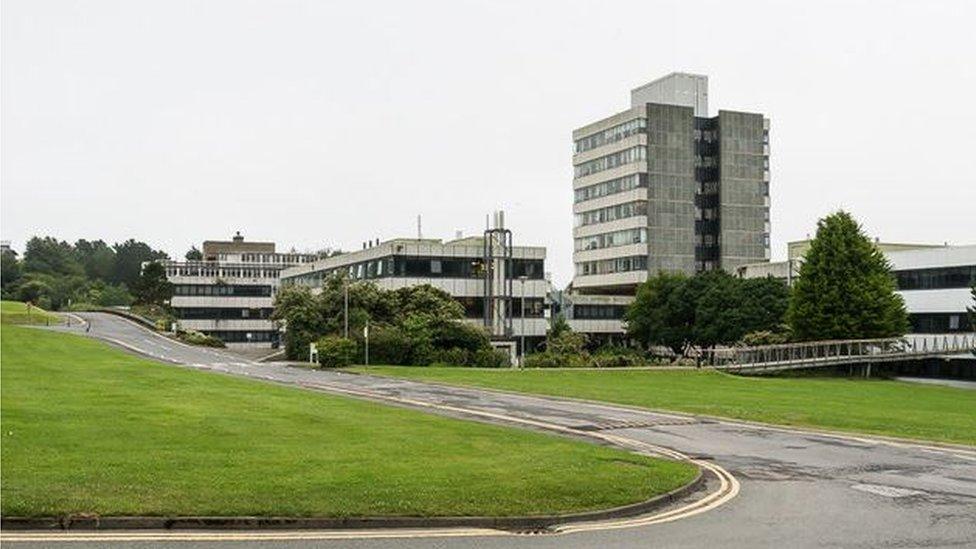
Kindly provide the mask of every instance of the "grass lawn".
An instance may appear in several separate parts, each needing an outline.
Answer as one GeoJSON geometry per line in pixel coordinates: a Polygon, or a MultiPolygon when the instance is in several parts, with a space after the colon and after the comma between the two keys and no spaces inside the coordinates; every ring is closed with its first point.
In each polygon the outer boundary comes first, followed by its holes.
{"type": "Polygon", "coordinates": [[[4,324],[36,324],[43,325],[47,323],[56,324],[63,321],[56,315],[43,310],[33,305],[29,314],[26,304],[21,302],[11,301],[0,301],[0,317],[4,324]]]}
{"type": "Polygon", "coordinates": [[[538,433],[435,416],[399,408],[210,373],[180,369],[132,356],[87,338],[8,324],[3,328],[0,354],[2,433],[2,514],[27,516],[90,513],[101,515],[254,515],[327,516],[397,515],[514,515],[598,509],[639,501],[689,482],[695,475],[694,467],[538,433]]]}
{"type": "Polygon", "coordinates": [[[976,445],[976,391],[893,381],[832,378],[776,378],[742,377],[711,371],[611,371],[491,370],[459,368],[371,367],[363,371],[374,374],[541,394],[589,399],[656,409],[671,410],[786,425],[801,426],[976,445]]]}

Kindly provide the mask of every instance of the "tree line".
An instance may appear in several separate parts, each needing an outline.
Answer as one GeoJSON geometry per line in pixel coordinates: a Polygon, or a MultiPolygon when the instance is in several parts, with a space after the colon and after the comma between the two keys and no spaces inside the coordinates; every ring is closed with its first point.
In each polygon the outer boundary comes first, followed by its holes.
{"type": "Polygon", "coordinates": [[[3,298],[34,303],[43,308],[54,310],[67,308],[69,304],[82,304],[98,306],[130,305],[143,299],[159,299],[153,294],[160,289],[148,284],[142,272],[142,262],[169,259],[164,251],[154,249],[146,243],[132,239],[110,245],[102,240],[79,240],[73,244],[53,237],[35,237],[28,240],[22,257],[10,250],[4,251],[1,258],[0,289],[3,298]]]}
{"type": "Polygon", "coordinates": [[[666,347],[679,357],[691,350],[739,344],[755,345],[814,340],[879,338],[901,336],[909,330],[907,313],[887,260],[849,213],[840,211],[821,219],[792,288],[775,278],[741,279],[722,271],[710,271],[691,276],[661,273],[642,284],[625,316],[629,337],[646,347],[666,347]]]}

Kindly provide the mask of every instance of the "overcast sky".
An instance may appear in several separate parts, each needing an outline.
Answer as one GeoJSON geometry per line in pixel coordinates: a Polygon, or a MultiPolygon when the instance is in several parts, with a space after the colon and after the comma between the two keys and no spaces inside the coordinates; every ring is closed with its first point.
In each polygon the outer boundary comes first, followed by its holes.
{"type": "Polygon", "coordinates": [[[2,185],[0,233],[20,251],[31,234],[118,241],[135,236],[180,257],[190,245],[242,231],[248,238],[277,241],[280,249],[358,248],[365,239],[416,235],[416,215],[422,214],[424,237],[452,238],[457,230],[480,234],[487,212],[504,208],[517,243],[548,246],[547,268],[560,286],[572,277],[571,129],[628,108],[630,89],[674,70],[700,72],[710,76],[710,108],[762,112],[771,119],[772,231],[773,258],[785,256],[785,243],[814,232],[816,219],[840,207],[852,211],[872,236],[891,241],[976,243],[976,72],[975,3],[970,1],[696,2],[447,1],[439,2],[133,1],[78,1],[2,0],[2,185]]]}

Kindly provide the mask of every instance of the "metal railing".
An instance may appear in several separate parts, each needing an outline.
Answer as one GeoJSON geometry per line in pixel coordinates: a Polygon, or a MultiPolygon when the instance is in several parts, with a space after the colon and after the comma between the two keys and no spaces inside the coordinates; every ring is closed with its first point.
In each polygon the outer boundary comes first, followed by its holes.
{"type": "Polygon", "coordinates": [[[731,347],[702,350],[699,356],[701,363],[718,369],[735,370],[777,370],[879,362],[970,352],[976,350],[976,334],[961,334],[931,335],[912,335],[896,338],[821,341],[747,347],[731,347]]]}

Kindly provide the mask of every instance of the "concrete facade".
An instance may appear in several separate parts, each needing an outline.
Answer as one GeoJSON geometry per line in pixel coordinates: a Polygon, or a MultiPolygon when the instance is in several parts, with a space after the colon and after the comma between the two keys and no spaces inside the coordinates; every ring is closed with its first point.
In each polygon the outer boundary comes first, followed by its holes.
{"type": "MultiPolygon", "coordinates": [[[[947,333],[973,331],[973,327],[968,318],[967,307],[974,306],[970,291],[971,286],[976,282],[976,245],[954,246],[915,244],[879,243],[875,245],[884,253],[890,263],[898,288],[898,292],[904,299],[914,333],[947,333]]],[[[796,255],[788,261],[742,265],[737,270],[739,277],[750,278],[770,276],[792,283],[799,275],[804,253],[809,249],[809,240],[789,243],[790,255],[796,255]]]]}
{"type": "Polygon", "coordinates": [[[709,119],[707,76],[675,72],[631,91],[631,108],[573,131],[574,149],[574,263],[573,294],[633,296],[638,285],[657,272],[693,273],[715,269],[733,270],[740,265],[769,260],[769,121],[761,114],[723,110],[709,119]]]}
{"type": "Polygon", "coordinates": [[[287,267],[312,261],[316,258],[313,254],[276,253],[274,243],[246,242],[238,233],[232,241],[206,241],[203,245],[204,261],[160,261],[166,270],[167,278],[174,286],[174,293],[170,304],[180,326],[184,329],[198,331],[221,339],[228,347],[274,347],[278,341],[277,331],[271,319],[274,299],[279,283],[281,271],[287,267]]]}
{"type": "Polygon", "coordinates": [[[283,283],[305,285],[315,290],[321,288],[325,278],[332,275],[346,275],[353,281],[366,280],[388,290],[427,284],[445,291],[459,301],[465,309],[466,321],[485,327],[495,340],[511,340],[526,335],[528,348],[545,337],[549,322],[546,316],[546,300],[548,285],[544,275],[545,248],[532,246],[510,246],[510,257],[501,268],[493,287],[503,287],[489,296],[486,290],[486,272],[485,237],[478,236],[444,242],[438,239],[400,238],[378,243],[363,250],[318,260],[312,263],[290,268],[281,273],[283,283]],[[493,319],[486,320],[485,308],[490,306],[491,299],[504,317],[498,323],[493,319]],[[524,328],[521,307],[523,294],[526,302],[524,328]],[[509,294],[505,295],[505,287],[511,290],[509,294]]]}

